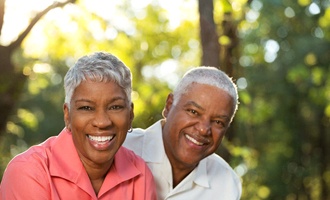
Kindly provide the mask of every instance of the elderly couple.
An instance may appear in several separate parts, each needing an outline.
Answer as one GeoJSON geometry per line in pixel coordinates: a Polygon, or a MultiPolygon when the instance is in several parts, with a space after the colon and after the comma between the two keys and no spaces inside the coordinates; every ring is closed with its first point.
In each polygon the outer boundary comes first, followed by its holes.
{"type": "Polygon", "coordinates": [[[42,143],[32,147],[12,159],[5,170],[0,187],[0,200],[25,199],[31,199],[42,200],[46,199],[79,200],[96,199],[135,200],[173,199],[182,200],[203,199],[207,200],[212,199],[235,200],[240,198],[242,189],[239,178],[227,163],[215,153],[232,121],[237,109],[238,99],[236,86],[224,72],[212,67],[197,67],[187,72],[172,93],[167,96],[163,111],[163,119],[146,129],[131,129],[132,121],[134,117],[133,104],[131,100],[132,81],[130,69],[117,58],[111,54],[103,52],[97,52],[79,59],[74,66],[69,69],[64,79],[65,95],[65,102],[63,107],[65,127],[57,136],[51,137],[42,143]]]}

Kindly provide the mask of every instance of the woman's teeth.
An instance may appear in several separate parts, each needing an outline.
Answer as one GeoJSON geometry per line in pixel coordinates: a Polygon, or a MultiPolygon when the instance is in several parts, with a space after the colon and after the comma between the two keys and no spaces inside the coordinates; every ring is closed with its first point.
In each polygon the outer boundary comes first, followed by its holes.
{"type": "Polygon", "coordinates": [[[115,136],[94,136],[88,135],[88,138],[94,141],[100,142],[104,142],[109,141],[115,136]]]}

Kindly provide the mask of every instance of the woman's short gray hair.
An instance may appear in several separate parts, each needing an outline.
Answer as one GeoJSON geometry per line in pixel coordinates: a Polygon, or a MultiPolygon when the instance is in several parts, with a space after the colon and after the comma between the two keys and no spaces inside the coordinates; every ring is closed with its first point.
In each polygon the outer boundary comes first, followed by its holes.
{"type": "Polygon", "coordinates": [[[228,93],[233,99],[234,105],[233,110],[234,110],[232,118],[233,118],[237,110],[239,102],[238,99],[237,87],[236,86],[232,80],[227,74],[220,70],[214,67],[210,67],[202,66],[201,67],[197,67],[187,71],[181,80],[176,87],[173,92],[174,97],[174,101],[173,104],[176,105],[179,100],[181,96],[187,92],[192,83],[196,83],[209,85],[214,86],[228,93]]]}
{"type": "Polygon", "coordinates": [[[129,68],[121,61],[115,56],[109,53],[103,52],[97,52],[90,55],[83,56],[76,62],[74,66],[69,69],[64,79],[65,99],[65,103],[69,105],[73,94],[75,89],[79,86],[82,81],[86,81],[88,79],[92,81],[101,82],[108,82],[112,81],[118,84],[124,91],[130,104],[131,102],[132,80],[131,72],[129,68]]]}

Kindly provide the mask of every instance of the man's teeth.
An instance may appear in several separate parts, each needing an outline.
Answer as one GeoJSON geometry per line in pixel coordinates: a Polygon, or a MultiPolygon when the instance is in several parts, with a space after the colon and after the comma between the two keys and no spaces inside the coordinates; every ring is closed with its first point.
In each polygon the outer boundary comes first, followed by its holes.
{"type": "Polygon", "coordinates": [[[89,139],[94,140],[92,141],[102,142],[109,141],[115,136],[94,136],[88,135],[89,139]]]}
{"type": "Polygon", "coordinates": [[[204,143],[199,142],[195,139],[186,134],[187,135],[185,135],[187,139],[191,141],[193,143],[197,145],[202,146],[204,143]]]}

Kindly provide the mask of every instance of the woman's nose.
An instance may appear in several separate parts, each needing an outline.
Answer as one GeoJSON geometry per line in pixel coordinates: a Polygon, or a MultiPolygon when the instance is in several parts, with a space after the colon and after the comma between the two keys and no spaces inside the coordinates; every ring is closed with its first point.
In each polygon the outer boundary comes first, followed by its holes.
{"type": "Polygon", "coordinates": [[[102,110],[103,111],[97,111],[95,114],[93,121],[93,125],[100,128],[105,128],[111,125],[112,123],[110,116],[107,112],[102,110]]]}

